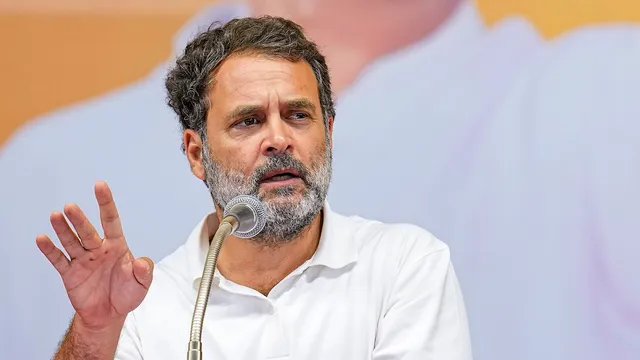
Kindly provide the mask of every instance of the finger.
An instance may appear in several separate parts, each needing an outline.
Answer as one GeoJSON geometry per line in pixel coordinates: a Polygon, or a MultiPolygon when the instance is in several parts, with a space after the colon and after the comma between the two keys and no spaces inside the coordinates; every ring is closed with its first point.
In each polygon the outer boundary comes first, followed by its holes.
{"type": "Polygon", "coordinates": [[[36,238],[36,245],[58,272],[62,277],[70,266],[70,262],[61,250],[57,248],[49,238],[48,236],[44,235],[38,235],[36,238]]]}
{"type": "Polygon", "coordinates": [[[51,214],[50,221],[55,232],[62,245],[72,260],[84,254],[86,250],[83,248],[81,243],[76,235],[72,230],[67,221],[62,213],[56,211],[51,214]]]}
{"type": "Polygon", "coordinates": [[[105,238],[109,239],[114,238],[119,238],[123,237],[123,233],[119,216],[113,197],[111,190],[105,182],[98,182],[95,186],[95,195],[99,205],[100,212],[100,216],[105,238]]]}
{"type": "Polygon", "coordinates": [[[77,204],[67,204],[64,208],[65,215],[68,217],[82,243],[82,248],[89,250],[94,250],[102,245],[102,239],[84,213],[77,204]]]}
{"type": "Polygon", "coordinates": [[[145,257],[137,258],[133,263],[133,272],[136,279],[144,288],[148,290],[150,286],[152,281],[154,265],[153,261],[149,258],[145,257]]]}

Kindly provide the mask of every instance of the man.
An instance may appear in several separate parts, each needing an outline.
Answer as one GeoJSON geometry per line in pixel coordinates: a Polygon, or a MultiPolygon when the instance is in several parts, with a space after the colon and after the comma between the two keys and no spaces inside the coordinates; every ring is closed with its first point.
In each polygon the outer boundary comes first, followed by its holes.
{"type": "MultiPolygon", "coordinates": [[[[341,120],[333,137],[333,183],[328,196],[335,210],[393,222],[409,220],[446,239],[454,255],[470,315],[475,359],[566,360],[634,359],[640,358],[639,323],[640,285],[627,277],[640,271],[635,256],[638,252],[640,188],[636,186],[640,177],[637,159],[640,79],[640,31],[637,24],[591,24],[548,41],[526,19],[513,16],[487,27],[473,2],[455,0],[358,2],[363,10],[344,1],[290,1],[252,1],[251,8],[273,4],[269,12],[283,12],[304,26],[326,51],[336,84],[346,83],[336,101],[341,120]],[[414,12],[388,10],[399,5],[413,7],[414,12]],[[350,81],[337,80],[342,72],[354,75],[350,81]]],[[[34,358],[42,357],[55,340],[52,336],[71,314],[54,276],[34,258],[31,236],[47,229],[46,214],[64,201],[78,199],[91,219],[99,219],[82,184],[105,178],[115,190],[132,249],[156,259],[171,251],[187,226],[210,206],[195,178],[175,169],[184,161],[171,134],[175,120],[163,110],[162,69],[131,86],[80,106],[76,106],[39,120],[14,139],[0,156],[1,197],[8,208],[0,219],[2,238],[15,239],[0,256],[7,273],[30,264],[28,270],[1,280],[11,297],[2,298],[9,354],[24,354],[23,342],[36,335],[43,345],[27,349],[34,358]],[[47,308],[36,299],[48,297],[47,308]],[[78,163],[67,160],[71,153],[78,163]]],[[[232,6],[206,12],[191,25],[207,26],[213,18],[233,17],[252,9],[232,6]]],[[[178,42],[191,36],[189,27],[178,36],[178,42]]]]}
{"type": "Polygon", "coordinates": [[[331,174],[331,141],[335,114],[328,69],[323,57],[295,23],[277,17],[237,19],[198,35],[188,46],[166,79],[170,105],[178,115],[184,132],[183,143],[193,175],[207,184],[217,211],[203,219],[183,246],[159,264],[155,272],[150,258],[135,259],[127,246],[113,196],[105,183],[97,183],[95,192],[105,237],[101,237],[77,205],[69,204],[63,210],[77,232],[77,237],[60,212],[51,214],[52,225],[70,259],[44,235],[37,237],[37,245],[61,275],[76,314],[55,359],[134,359],[179,358],[186,353],[187,336],[196,294],[194,283],[200,275],[208,243],[221,218],[223,207],[238,194],[257,195],[267,206],[267,223],[263,232],[249,240],[230,237],[222,247],[217,268],[217,283],[209,301],[203,341],[208,357],[226,359],[290,358],[303,359],[472,359],[464,305],[446,245],[422,229],[408,225],[387,225],[374,221],[334,214],[325,202],[331,174]]]}
{"type": "MultiPolygon", "coordinates": [[[[85,187],[98,179],[105,179],[119,198],[118,204],[132,252],[144,254],[155,260],[163,258],[180,244],[186,231],[195,225],[194,221],[211,208],[211,200],[199,181],[188,173],[179,146],[181,132],[176,131],[175,115],[166,105],[163,84],[169,64],[161,64],[146,77],[128,86],[36,119],[18,132],[0,151],[0,203],[5,207],[0,218],[0,239],[13,239],[0,254],[0,270],[8,274],[29,263],[29,268],[15,277],[0,277],[0,288],[12,295],[0,299],[0,357],[26,356],[32,358],[43,358],[52,352],[65,323],[73,312],[56,277],[34,252],[32,240],[36,234],[49,231],[48,214],[68,201],[74,201],[84,209],[88,218],[97,223],[99,216],[90,188],[85,187]],[[33,337],[40,339],[36,346],[26,348],[21,345],[33,337]],[[40,299],[47,298],[47,307],[41,306],[40,299]]],[[[216,4],[204,9],[177,33],[174,40],[174,54],[180,53],[195,34],[215,21],[225,22],[233,18],[268,13],[296,18],[328,54],[334,92],[340,97],[365,70],[385,63],[383,57],[427,35],[448,17],[447,9],[453,11],[456,1],[439,1],[442,9],[424,21],[427,11],[424,3],[411,1],[400,7],[387,1],[322,1],[310,9],[307,2],[254,0],[247,3],[216,4]],[[336,14],[343,8],[349,9],[349,21],[336,21],[336,14]],[[396,6],[398,11],[391,17],[385,15],[396,6]],[[333,31],[325,31],[327,24],[331,24],[333,31]],[[415,26],[406,26],[410,20],[415,26]]]]}

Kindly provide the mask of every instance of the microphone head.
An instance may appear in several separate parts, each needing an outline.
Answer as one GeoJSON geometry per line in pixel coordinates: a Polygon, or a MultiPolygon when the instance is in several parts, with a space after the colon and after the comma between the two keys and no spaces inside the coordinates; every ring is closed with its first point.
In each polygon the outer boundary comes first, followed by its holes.
{"type": "Polygon", "coordinates": [[[240,238],[250,238],[259,234],[264,228],[266,223],[267,215],[266,207],[257,197],[249,195],[239,195],[229,201],[225,207],[223,217],[230,215],[238,219],[238,225],[236,229],[232,234],[240,238]]]}

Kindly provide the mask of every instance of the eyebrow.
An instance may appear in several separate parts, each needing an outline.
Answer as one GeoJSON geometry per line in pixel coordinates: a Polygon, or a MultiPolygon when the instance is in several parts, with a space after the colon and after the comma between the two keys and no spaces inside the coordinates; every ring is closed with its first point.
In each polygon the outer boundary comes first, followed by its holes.
{"type": "Polygon", "coordinates": [[[316,106],[309,100],[305,98],[301,98],[297,99],[294,99],[286,101],[284,103],[288,108],[305,109],[311,112],[315,112],[316,108],[316,106]]]}
{"type": "Polygon", "coordinates": [[[248,116],[252,114],[253,114],[261,109],[261,105],[242,105],[237,107],[226,115],[225,117],[228,122],[237,118],[248,116]]]}
{"type": "MultiPolygon", "coordinates": [[[[237,107],[227,114],[225,117],[227,121],[231,121],[235,119],[251,115],[259,111],[263,107],[259,105],[242,105],[237,107]]],[[[312,112],[316,112],[316,106],[309,100],[305,98],[298,98],[300,99],[295,99],[284,101],[283,105],[289,108],[300,109],[304,109],[312,112]]]]}

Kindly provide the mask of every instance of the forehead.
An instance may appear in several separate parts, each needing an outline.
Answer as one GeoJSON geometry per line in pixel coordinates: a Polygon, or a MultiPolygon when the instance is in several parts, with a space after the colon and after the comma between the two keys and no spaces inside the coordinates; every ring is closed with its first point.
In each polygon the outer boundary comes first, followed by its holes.
{"type": "Polygon", "coordinates": [[[312,70],[308,63],[304,60],[293,62],[288,60],[260,55],[234,55],[225,60],[214,74],[214,81],[210,90],[212,106],[232,107],[241,103],[270,101],[276,98],[282,100],[293,98],[307,97],[310,101],[318,102],[318,92],[316,79],[312,70]]]}

